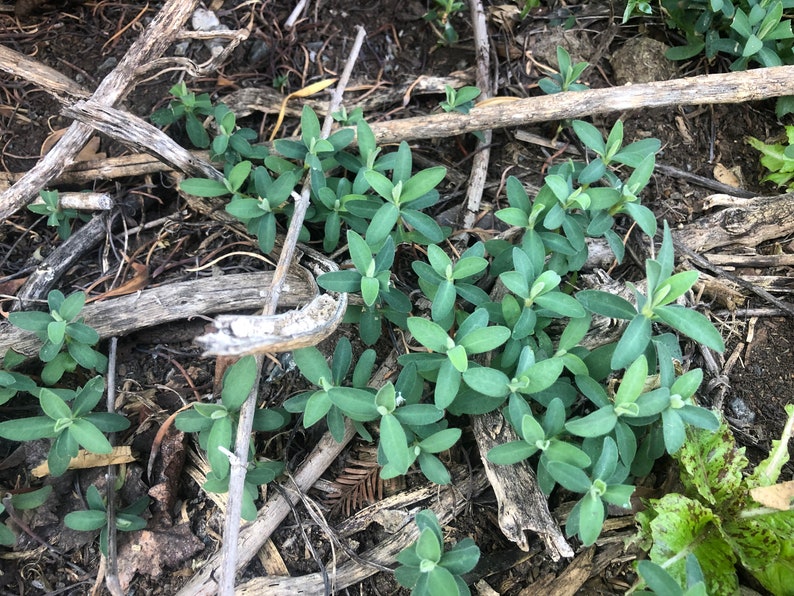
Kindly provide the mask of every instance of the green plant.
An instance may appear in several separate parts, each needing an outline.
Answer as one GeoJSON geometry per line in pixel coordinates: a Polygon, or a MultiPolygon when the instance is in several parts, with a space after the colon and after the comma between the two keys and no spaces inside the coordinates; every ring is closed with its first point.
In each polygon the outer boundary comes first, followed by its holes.
{"type": "Polygon", "coordinates": [[[737,448],[731,430],[724,424],[715,432],[688,430],[687,440],[675,456],[681,470],[682,493],[673,493],[649,502],[649,508],[638,515],[639,531],[636,539],[642,547],[648,549],[652,561],[663,568],[681,585],[685,585],[686,559],[689,554],[696,556],[701,565],[709,595],[734,594],[738,589],[738,579],[735,567],[738,563],[756,578],[766,589],[775,594],[790,594],[794,573],[794,550],[790,538],[794,532],[794,509],[785,505],[780,509],[760,506],[756,501],[764,490],[774,489],[783,465],[788,461],[788,445],[794,426],[794,405],[785,408],[788,418],[781,441],[774,441],[770,455],[749,474],[746,470],[748,464],[743,448],[737,448]]]}
{"type": "Polygon", "coordinates": [[[256,132],[249,128],[239,128],[236,124],[236,116],[226,105],[221,103],[214,107],[213,113],[218,132],[212,140],[210,147],[210,158],[214,160],[222,158],[227,162],[237,163],[242,159],[263,159],[268,155],[265,147],[253,147],[250,142],[258,137],[256,132]]]}
{"type": "Polygon", "coordinates": [[[87,382],[85,386],[76,390],[39,388],[31,391],[38,399],[44,415],[10,420],[0,423],[0,436],[13,441],[27,441],[45,438],[53,439],[47,460],[50,472],[54,477],[63,474],[68,468],[71,458],[76,457],[80,446],[93,453],[106,454],[113,450],[104,433],[120,431],[129,427],[129,421],[119,414],[104,412],[92,412],[104,393],[104,378],[97,376],[87,382]],[[72,401],[71,408],[67,402],[72,401]]]}
{"type": "Polygon", "coordinates": [[[547,94],[553,94],[570,91],[580,91],[588,89],[587,85],[576,82],[587,67],[587,62],[572,63],[570,55],[564,47],[558,46],[556,52],[559,72],[551,75],[551,77],[540,79],[538,82],[539,87],[547,94]]]}
{"type": "Polygon", "coordinates": [[[787,144],[779,143],[767,144],[753,137],[748,137],[747,142],[755,149],[761,153],[760,163],[769,173],[761,180],[774,182],[778,187],[785,187],[788,192],[794,187],[794,160],[794,126],[785,126],[787,144]]]}
{"type": "Polygon", "coordinates": [[[437,516],[430,510],[424,510],[415,515],[415,521],[420,531],[420,536],[414,544],[400,552],[397,559],[400,564],[395,570],[395,577],[400,584],[412,589],[411,596],[427,596],[436,595],[453,596],[470,594],[467,584],[460,576],[473,570],[479,560],[480,550],[470,538],[463,539],[450,549],[445,551],[442,531],[437,516]]]}
{"type": "Polygon", "coordinates": [[[28,205],[28,209],[36,214],[47,215],[47,225],[51,227],[56,227],[58,235],[62,240],[68,239],[71,234],[71,222],[76,218],[84,219],[76,209],[61,208],[58,192],[42,190],[38,194],[44,203],[33,203],[28,205]]]}
{"type": "Polygon", "coordinates": [[[58,382],[64,373],[74,371],[78,364],[84,368],[105,372],[107,368],[107,357],[94,349],[100,338],[98,333],[78,317],[85,303],[85,293],[76,292],[67,297],[58,290],[53,290],[48,293],[47,303],[50,312],[32,311],[13,312],[9,316],[9,321],[15,326],[34,333],[44,343],[39,351],[39,359],[46,364],[42,372],[42,379],[48,384],[52,385],[58,382]],[[67,352],[61,352],[65,345],[67,352]]]}
{"type": "Polygon", "coordinates": [[[686,589],[682,588],[672,575],[660,565],[648,560],[638,561],[637,569],[650,591],[631,592],[637,594],[652,594],[676,596],[708,596],[704,575],[697,558],[691,553],[686,556],[686,589]]]}
{"type": "MultiPolygon", "coordinates": [[[[67,527],[80,531],[94,531],[100,529],[100,549],[103,555],[108,556],[109,523],[106,504],[96,487],[92,484],[86,491],[86,501],[89,508],[85,510],[71,512],[65,516],[64,522],[67,527]]],[[[149,497],[143,496],[130,505],[115,512],[115,526],[118,531],[133,531],[145,529],[147,522],[140,515],[147,509],[149,502],[149,497]]]]}
{"type": "Polygon", "coordinates": [[[451,18],[463,9],[465,4],[457,0],[434,0],[435,6],[424,15],[424,19],[434,26],[434,30],[440,39],[440,44],[449,45],[456,43],[460,37],[451,22],[451,18]],[[441,28],[440,33],[435,27],[441,28]]]}
{"type": "Polygon", "coordinates": [[[651,15],[652,11],[651,3],[646,0],[629,0],[624,11],[622,21],[625,24],[632,16],[651,15]]]}
{"type": "MultiPolygon", "coordinates": [[[[26,492],[5,495],[0,503],[0,514],[5,513],[8,504],[15,510],[24,510],[35,509],[44,503],[52,492],[52,486],[47,485],[38,489],[26,492]]],[[[13,546],[16,541],[16,536],[12,530],[5,524],[0,524],[0,545],[7,546],[13,546]]]]}
{"type": "Polygon", "coordinates": [[[457,90],[449,85],[445,85],[446,100],[440,103],[440,107],[446,112],[450,112],[455,111],[464,114],[468,114],[471,109],[474,105],[474,101],[481,93],[479,88],[471,86],[465,86],[457,90]]]}
{"type": "MultiPolygon", "coordinates": [[[[252,356],[246,356],[236,362],[226,370],[223,377],[220,403],[193,403],[193,407],[178,414],[175,421],[177,428],[185,432],[197,432],[200,446],[205,450],[212,470],[208,477],[212,492],[224,492],[217,490],[217,486],[228,478],[230,466],[229,454],[233,449],[233,444],[240,409],[258,378],[255,361],[252,356]]],[[[257,409],[254,417],[253,428],[258,431],[272,431],[283,427],[287,421],[287,416],[279,409],[257,409]]],[[[282,465],[278,462],[271,462],[274,477],[281,471],[282,465]]]]}
{"type": "Polygon", "coordinates": [[[201,148],[207,148],[210,144],[209,134],[208,134],[199,118],[211,115],[213,110],[212,103],[208,94],[204,93],[200,95],[188,91],[185,83],[181,82],[171,88],[169,92],[175,99],[171,101],[168,107],[158,110],[152,114],[151,121],[160,126],[166,126],[181,121],[184,117],[186,131],[191,142],[195,146],[201,148]]]}

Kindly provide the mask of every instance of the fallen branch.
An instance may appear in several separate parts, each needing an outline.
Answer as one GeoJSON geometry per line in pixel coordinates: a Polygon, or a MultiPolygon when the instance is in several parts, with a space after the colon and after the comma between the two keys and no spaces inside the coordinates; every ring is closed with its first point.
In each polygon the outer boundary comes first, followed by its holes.
{"type": "MultiPolygon", "coordinates": [[[[184,23],[196,7],[198,0],[169,0],[133,44],[114,70],[103,79],[93,95],[97,102],[106,105],[114,105],[127,95],[135,83],[134,73],[139,66],[148,62],[162,54],[170,45],[184,23]]],[[[81,123],[73,123],[51,151],[44,157],[13,186],[0,195],[0,220],[4,220],[31,201],[42,187],[59,174],[73,161],[74,157],[94,133],[93,128],[81,123]]]]}
{"type": "Polygon", "coordinates": [[[372,129],[379,144],[392,143],[407,140],[448,137],[470,132],[580,117],[611,112],[671,106],[734,103],[766,99],[794,94],[794,65],[746,71],[708,75],[633,85],[566,93],[521,99],[505,98],[509,103],[497,102],[475,107],[466,115],[458,113],[446,113],[373,124],[372,129]]]}

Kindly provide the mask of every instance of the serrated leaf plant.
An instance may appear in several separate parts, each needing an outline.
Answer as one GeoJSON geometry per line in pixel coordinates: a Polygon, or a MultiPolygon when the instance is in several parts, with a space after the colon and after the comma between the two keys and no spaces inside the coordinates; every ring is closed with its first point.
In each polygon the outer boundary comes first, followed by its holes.
{"type": "Polygon", "coordinates": [[[52,439],[47,461],[51,475],[60,476],[66,471],[72,458],[77,456],[80,446],[93,453],[106,454],[111,452],[112,448],[104,433],[121,431],[129,427],[129,421],[119,414],[104,412],[93,412],[105,390],[105,382],[103,377],[97,376],[87,382],[85,386],[74,391],[39,388],[33,391],[37,396],[44,415],[40,416],[13,419],[0,423],[0,436],[12,441],[27,441],[45,438],[52,439]]]}
{"type": "MultiPolygon", "coordinates": [[[[109,521],[107,514],[107,505],[96,487],[92,484],[86,491],[86,502],[89,508],[85,510],[70,512],[64,518],[65,525],[74,530],[87,532],[100,530],[100,549],[103,555],[108,556],[109,521]]],[[[147,508],[150,500],[148,496],[142,496],[133,503],[115,511],[115,530],[128,532],[145,529],[147,522],[141,515],[147,508]]]]}
{"type": "Polygon", "coordinates": [[[794,581],[794,547],[790,538],[794,533],[794,510],[789,503],[775,508],[761,505],[754,500],[753,490],[774,487],[789,456],[788,445],[794,430],[794,406],[788,405],[786,410],[787,419],[781,439],[774,441],[769,456],[758,465],[751,474],[747,470],[749,463],[742,448],[737,447],[732,432],[724,422],[715,433],[691,428],[687,433],[687,439],[674,457],[678,461],[683,491],[648,501],[648,509],[637,515],[639,530],[635,540],[649,552],[651,562],[664,568],[680,587],[687,586],[688,556],[697,557],[708,594],[718,596],[737,593],[739,585],[737,567],[742,567],[759,581],[772,594],[789,594],[794,581]]]}
{"type": "Polygon", "coordinates": [[[470,591],[462,576],[475,568],[480,556],[480,550],[471,538],[462,539],[450,549],[445,551],[444,546],[443,533],[436,515],[432,510],[422,510],[414,518],[420,532],[419,538],[412,545],[400,552],[397,559],[400,564],[395,570],[395,578],[403,586],[411,589],[412,596],[468,596],[470,591]]]}
{"type": "MultiPolygon", "coordinates": [[[[192,408],[181,412],[176,417],[175,424],[181,431],[198,433],[199,444],[206,452],[212,470],[208,478],[223,482],[228,476],[230,468],[229,452],[233,451],[234,438],[240,410],[258,378],[257,368],[253,356],[245,356],[229,367],[223,375],[220,402],[212,403],[194,402],[192,408]]],[[[271,408],[258,408],[255,413],[253,423],[253,430],[264,432],[276,430],[287,424],[287,417],[283,411],[271,408]]]]}
{"type": "Polygon", "coordinates": [[[42,373],[42,379],[48,384],[52,385],[58,382],[64,373],[74,371],[77,365],[87,369],[105,373],[107,366],[107,358],[93,347],[99,342],[99,334],[79,317],[86,300],[84,292],[76,292],[66,297],[60,290],[53,290],[48,293],[47,301],[49,312],[35,311],[22,311],[10,313],[9,322],[15,326],[34,333],[43,343],[39,351],[40,360],[46,363],[42,373]],[[67,352],[62,352],[65,345],[67,352]]]}

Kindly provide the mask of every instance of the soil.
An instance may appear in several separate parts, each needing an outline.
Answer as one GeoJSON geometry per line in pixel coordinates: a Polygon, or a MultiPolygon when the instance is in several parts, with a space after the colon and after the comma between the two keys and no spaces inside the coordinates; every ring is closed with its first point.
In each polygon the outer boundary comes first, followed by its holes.
{"type": "MultiPolygon", "coordinates": [[[[358,24],[368,32],[350,87],[363,90],[412,82],[420,75],[444,76],[473,67],[474,55],[467,10],[452,18],[461,40],[451,47],[441,46],[431,25],[422,18],[432,3],[418,0],[316,1],[292,32],[282,28],[292,3],[216,1],[211,5],[224,25],[237,30],[253,19],[252,33],[217,72],[196,78],[171,70],[136,85],[122,108],[144,119],[169,101],[168,89],[184,77],[190,89],[219,101],[236,89],[278,86],[284,94],[342,72],[358,24]]],[[[203,333],[209,322],[199,317],[139,331],[119,340],[119,401],[133,425],[125,440],[139,457],[124,470],[125,503],[160,486],[164,497],[154,499],[149,534],[133,541],[120,534],[120,552],[129,554],[143,543],[147,555],[129,579],[129,594],[173,594],[220,546],[223,518],[218,508],[181,468],[185,452],[181,437],[166,442],[152,478],[144,470],[158,427],[184,403],[213,391],[216,360],[202,357],[192,338],[203,333]]],[[[610,26],[609,5],[572,2],[563,7],[534,9],[524,21],[497,20],[501,10],[513,15],[512,5],[489,4],[491,42],[497,56],[500,95],[538,95],[544,65],[555,65],[554,48],[563,42],[577,59],[592,62],[582,81],[595,88],[640,81],[651,72],[661,79],[727,70],[724,61],[671,64],[659,58],[659,48],[671,38],[660,22],[648,20],[641,36],[635,23],[610,26]],[[618,53],[640,38],[642,51],[618,53]],[[632,75],[631,55],[638,61],[632,75]],[[557,26],[569,20],[567,32],[557,26]]],[[[674,174],[676,170],[710,179],[731,175],[745,190],[770,195],[777,190],[761,183],[757,153],[744,142],[746,135],[768,140],[781,132],[772,100],[752,104],[656,109],[623,114],[626,140],[659,137],[663,148],[658,160],[673,173],[656,175],[643,201],[672,226],[693,221],[711,190],[674,174]]],[[[57,285],[63,290],[90,289],[96,296],[135,278],[131,262],[147,264],[146,288],[197,277],[186,268],[210,262],[229,248],[252,252],[256,244],[185,206],[166,175],[155,174],[57,189],[109,191],[119,203],[128,230],[181,211],[183,219],[127,237],[127,244],[118,244],[121,236],[83,257],[57,285]]],[[[0,43],[55,69],[91,91],[106,76],[161,7],[162,2],[59,1],[44,3],[18,1],[16,16],[8,3],[0,6],[0,43]]],[[[705,405],[719,406],[753,463],[763,459],[782,430],[784,405],[792,402],[794,375],[790,366],[794,324],[787,318],[753,315],[749,310],[715,313],[728,343],[725,359],[736,352],[726,385],[716,385],[700,397],[705,405]]],[[[0,594],[85,594],[96,579],[101,559],[94,536],[69,531],[60,523],[67,511],[83,508],[77,496],[90,484],[104,482],[99,471],[70,472],[53,484],[59,500],[25,520],[34,535],[59,549],[46,549],[24,532],[14,550],[0,550],[0,594]]],[[[446,528],[450,539],[475,538],[492,573],[477,578],[501,594],[522,594],[566,571],[569,561],[551,562],[536,537],[525,556],[499,532],[495,499],[487,490],[446,528]]],[[[0,73],[0,171],[25,172],[38,162],[46,137],[69,124],[55,101],[29,81],[0,73]]],[[[0,224],[0,294],[11,297],[33,266],[59,243],[55,231],[25,209],[0,224]]],[[[512,129],[495,133],[485,200],[497,204],[498,181],[508,172],[537,187],[554,156],[549,149],[521,141],[512,129]]],[[[332,557],[331,543],[303,511],[296,511],[272,537],[289,575],[311,574],[332,557]]],[[[595,553],[596,569],[581,593],[622,594],[634,581],[629,557],[614,553],[613,546],[632,533],[631,525],[612,531],[595,553]]],[[[4,491],[37,483],[28,473],[47,448],[34,442],[21,451],[13,444],[0,440],[0,484],[4,491]]],[[[417,152],[466,176],[474,141],[469,137],[414,143],[417,152]]],[[[323,431],[296,427],[260,446],[262,455],[298,463],[323,431]]],[[[339,504],[313,491],[334,528],[369,500],[397,493],[420,483],[413,475],[402,485],[373,483],[373,491],[339,504]]],[[[370,122],[430,113],[444,97],[436,95],[397,102],[367,116],[370,122]]],[[[357,466],[372,477],[373,466],[365,464],[368,446],[359,441],[323,477],[329,482],[357,466]]],[[[349,590],[364,594],[404,593],[387,573],[380,573],[349,590]]],[[[266,399],[276,404],[303,389],[298,374],[291,372],[266,399]]],[[[168,55],[184,55],[199,64],[209,58],[209,49],[195,41],[170,48],[168,55]]],[[[228,274],[262,269],[261,262],[248,256],[214,265],[228,274]]],[[[362,552],[389,535],[375,523],[353,537],[362,552]]],[[[255,112],[238,122],[268,136],[276,117],[255,112]]],[[[130,153],[127,148],[100,135],[95,153],[113,157],[130,153]]],[[[478,465],[473,439],[451,454],[457,463],[478,465]]],[[[757,248],[760,253],[792,252],[790,237],[757,248]]],[[[557,122],[528,131],[548,139],[557,136],[557,122]]],[[[464,192],[451,189],[444,196],[444,208],[459,205],[464,192]]],[[[790,267],[740,273],[790,277],[790,267]]],[[[562,496],[550,502],[557,516],[571,505],[562,496]]],[[[597,126],[609,130],[616,115],[592,119],[597,126]]],[[[244,578],[265,573],[260,562],[247,567],[244,578]]],[[[769,307],[756,297],[749,297],[742,309],[769,307]]],[[[0,406],[1,419],[19,414],[15,405],[0,406]]],[[[398,262],[401,272],[410,272],[408,252],[398,262]]],[[[285,134],[295,129],[298,120],[287,118],[285,134]]],[[[688,353],[699,366],[701,355],[689,345],[688,353]]],[[[169,133],[184,142],[184,132],[175,127],[169,133]]]]}

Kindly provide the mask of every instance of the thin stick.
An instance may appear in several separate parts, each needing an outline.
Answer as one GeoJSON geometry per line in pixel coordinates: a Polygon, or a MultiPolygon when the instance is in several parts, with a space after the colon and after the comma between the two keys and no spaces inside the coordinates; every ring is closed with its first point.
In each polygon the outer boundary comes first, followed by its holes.
{"type": "MultiPolygon", "coordinates": [[[[97,102],[107,105],[113,105],[120,101],[133,87],[135,80],[134,74],[137,67],[150,61],[165,52],[184,23],[194,11],[199,0],[169,0],[130,48],[118,65],[100,84],[93,95],[97,102]]],[[[73,123],[48,154],[44,157],[15,184],[0,195],[0,221],[4,220],[31,201],[41,188],[73,162],[74,157],[94,133],[93,127],[80,123],[73,123]]]]}
{"type": "Polygon", "coordinates": [[[475,131],[519,126],[535,123],[629,110],[672,106],[746,102],[794,94],[794,66],[782,66],[740,72],[708,75],[663,81],[519,99],[508,98],[509,103],[497,103],[476,107],[467,114],[447,113],[372,124],[376,141],[380,144],[419,139],[448,137],[475,131]]]}
{"type": "MultiPolygon", "coordinates": [[[[259,379],[265,355],[256,355],[258,375],[251,393],[241,408],[235,447],[235,453],[230,471],[228,503],[224,526],[224,541],[222,549],[222,564],[218,592],[219,596],[233,596],[237,561],[238,540],[244,485],[253,419],[256,408],[259,379]]],[[[275,313],[286,276],[294,257],[299,235],[309,203],[309,177],[307,176],[302,192],[296,201],[294,211],[274,275],[267,303],[263,310],[263,315],[271,315],[275,313]]],[[[328,112],[322,130],[322,138],[327,138],[333,122],[331,114],[337,109],[366,35],[365,30],[359,26],[357,36],[350,53],[345,68],[330,102],[328,112]]]]}
{"type": "MultiPolygon", "coordinates": [[[[479,212],[490,159],[490,146],[492,142],[492,130],[482,131],[482,139],[477,141],[476,152],[472,161],[472,167],[466,194],[466,201],[462,221],[462,229],[469,229],[474,227],[479,212]]],[[[476,57],[476,77],[477,85],[481,91],[481,99],[487,99],[492,96],[490,71],[490,47],[486,19],[481,0],[470,0],[476,57]]]]}
{"type": "MultiPolygon", "coordinates": [[[[108,545],[106,579],[106,585],[112,596],[123,596],[124,592],[121,587],[118,574],[117,541],[115,499],[116,466],[112,464],[108,466],[106,482],[108,537],[108,545]]],[[[112,337],[109,345],[107,383],[107,411],[112,414],[115,409],[115,373],[118,338],[112,337]]],[[[112,446],[115,441],[115,433],[111,433],[108,438],[112,446]]]]}

